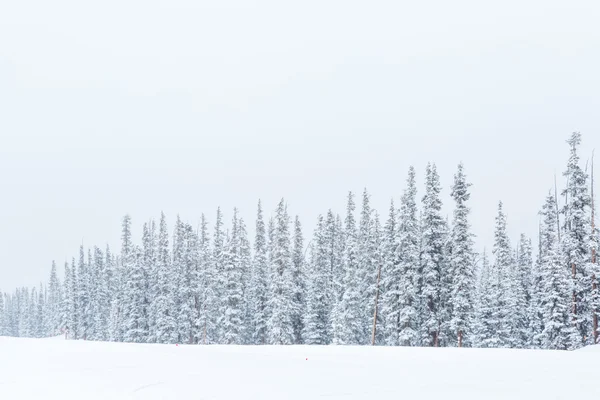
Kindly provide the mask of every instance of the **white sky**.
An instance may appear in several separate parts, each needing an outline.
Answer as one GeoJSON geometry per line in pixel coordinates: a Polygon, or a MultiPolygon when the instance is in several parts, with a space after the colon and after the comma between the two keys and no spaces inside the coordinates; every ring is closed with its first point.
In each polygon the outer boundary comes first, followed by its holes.
{"type": "Polygon", "coordinates": [[[497,201],[504,200],[513,241],[521,231],[536,235],[539,208],[556,172],[562,173],[569,152],[565,141],[574,129],[584,133],[584,159],[600,146],[600,3],[593,1],[459,1],[182,1],[5,1],[0,4],[0,288],[8,291],[19,285],[33,285],[47,279],[52,259],[61,264],[77,254],[79,243],[119,246],[121,216],[131,213],[138,235],[142,222],[165,211],[172,227],[176,214],[195,223],[204,211],[213,223],[216,206],[222,206],[229,222],[232,207],[238,206],[252,231],[256,202],[260,196],[270,211],[282,196],[288,200],[291,212],[300,214],[309,237],[317,215],[331,207],[343,214],[346,192],[368,186],[375,208],[386,215],[390,197],[400,198],[409,165],[416,166],[421,189],[426,162],[436,161],[441,174],[446,212],[451,213],[450,187],[457,162],[463,160],[472,183],[472,220],[479,248],[491,246],[497,201]]]}

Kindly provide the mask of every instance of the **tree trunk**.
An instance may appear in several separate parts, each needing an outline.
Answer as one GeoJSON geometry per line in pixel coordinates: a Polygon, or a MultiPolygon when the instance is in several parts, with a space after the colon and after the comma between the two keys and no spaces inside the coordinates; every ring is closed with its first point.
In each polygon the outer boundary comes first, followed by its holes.
{"type": "Polygon", "coordinates": [[[462,329],[460,332],[459,330],[458,337],[458,347],[461,348],[463,347],[463,334],[462,329]]]}

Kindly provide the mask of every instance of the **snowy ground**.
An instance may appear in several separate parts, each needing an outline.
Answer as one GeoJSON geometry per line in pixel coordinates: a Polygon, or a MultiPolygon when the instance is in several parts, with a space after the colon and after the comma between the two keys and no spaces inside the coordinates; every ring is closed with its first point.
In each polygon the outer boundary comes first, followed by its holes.
{"type": "Polygon", "coordinates": [[[230,400],[247,399],[279,400],[292,399],[378,399],[437,399],[483,400],[494,399],[555,399],[590,398],[600,395],[600,347],[573,352],[453,349],[310,347],[247,347],[144,345],[64,341],[59,339],[24,339],[0,338],[0,399],[59,399],[64,400],[115,399],[225,399],[230,400]]]}

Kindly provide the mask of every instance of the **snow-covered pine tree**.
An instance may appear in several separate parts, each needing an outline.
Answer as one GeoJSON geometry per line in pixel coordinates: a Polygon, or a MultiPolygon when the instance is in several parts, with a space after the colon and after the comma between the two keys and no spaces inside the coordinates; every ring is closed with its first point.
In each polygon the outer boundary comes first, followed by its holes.
{"type": "Polygon", "coordinates": [[[354,195],[349,191],[345,221],[344,274],[342,299],[336,306],[334,310],[333,323],[333,343],[337,345],[357,345],[364,341],[365,329],[363,322],[363,305],[358,278],[358,266],[359,260],[356,221],[354,216],[355,208],[354,195]]]}
{"type": "Polygon", "coordinates": [[[303,316],[305,312],[305,294],[306,290],[304,264],[304,241],[300,219],[296,215],[294,223],[293,250],[292,258],[293,272],[293,299],[294,307],[292,317],[292,321],[294,332],[294,344],[303,344],[303,340],[302,333],[304,329],[303,316]]]}
{"type": "MultiPolygon", "coordinates": [[[[123,340],[127,342],[142,343],[147,340],[147,331],[146,333],[147,322],[144,310],[145,304],[145,288],[143,258],[143,253],[141,248],[133,244],[133,240],[131,230],[131,218],[127,215],[123,218],[122,229],[122,239],[121,256],[123,280],[122,305],[122,322],[123,340]]],[[[144,224],[144,230],[147,230],[147,224],[144,224]]]]}
{"type": "Polygon", "coordinates": [[[174,293],[175,289],[174,278],[172,272],[168,230],[165,213],[161,213],[161,217],[159,225],[159,234],[157,246],[157,258],[155,271],[156,277],[156,286],[155,297],[152,308],[153,318],[155,322],[155,329],[154,336],[157,343],[175,343],[177,339],[177,335],[176,314],[174,293]]]}
{"type": "Polygon", "coordinates": [[[242,334],[241,344],[251,344],[251,318],[252,320],[249,298],[249,287],[251,278],[252,260],[251,244],[249,239],[245,221],[240,216],[238,223],[239,238],[238,245],[239,262],[242,275],[242,307],[243,311],[242,334]]]}
{"type": "Polygon", "coordinates": [[[399,236],[398,231],[398,215],[392,198],[389,210],[389,216],[384,228],[383,259],[384,264],[382,270],[381,285],[384,289],[381,297],[381,302],[380,313],[385,322],[384,335],[384,341],[387,346],[399,346],[400,343],[399,336],[401,330],[400,319],[400,314],[401,310],[400,297],[401,293],[400,289],[402,274],[398,257],[399,236]]]}
{"type": "Polygon", "coordinates": [[[579,166],[579,158],[578,149],[581,143],[581,136],[580,132],[574,132],[567,142],[570,147],[570,155],[564,175],[567,181],[567,186],[563,193],[565,197],[565,204],[562,210],[564,221],[562,237],[562,250],[565,266],[571,270],[573,283],[572,306],[572,322],[576,327],[579,334],[579,343],[572,343],[572,349],[591,343],[593,337],[592,328],[592,314],[591,305],[588,300],[591,296],[592,286],[592,275],[587,267],[590,259],[590,220],[589,216],[591,201],[588,190],[588,174],[579,166]]]}
{"type": "Polygon", "coordinates": [[[541,271],[542,245],[541,246],[542,234],[541,224],[540,222],[539,232],[538,255],[535,261],[532,265],[531,277],[530,298],[528,310],[529,332],[530,336],[529,338],[528,347],[534,349],[542,349],[542,336],[544,329],[543,320],[542,299],[543,283],[541,271]]]}
{"type": "Polygon", "coordinates": [[[220,207],[218,207],[215,226],[215,231],[213,239],[213,255],[212,260],[214,264],[213,268],[216,278],[214,284],[215,300],[214,309],[211,315],[214,320],[215,331],[210,334],[213,343],[222,343],[223,339],[223,327],[221,323],[221,318],[223,317],[225,308],[224,297],[224,292],[226,283],[224,274],[225,252],[225,236],[223,232],[223,217],[220,207]]]}
{"type": "Polygon", "coordinates": [[[209,333],[214,332],[216,328],[211,314],[216,302],[214,288],[214,284],[216,277],[212,260],[210,245],[210,239],[208,229],[208,224],[204,214],[202,214],[201,218],[199,242],[199,255],[198,282],[200,293],[200,297],[201,301],[197,325],[199,330],[198,343],[205,344],[210,343],[209,333]]]}
{"type": "Polygon", "coordinates": [[[179,290],[179,307],[178,322],[180,342],[194,344],[194,338],[198,336],[196,332],[196,322],[198,318],[196,302],[196,296],[198,288],[198,284],[196,280],[198,263],[198,238],[191,225],[184,223],[181,226],[180,241],[181,239],[181,259],[179,263],[179,282],[178,286],[179,290]]]}
{"type": "Polygon", "coordinates": [[[147,341],[151,343],[156,343],[156,316],[155,303],[157,298],[158,284],[157,261],[157,244],[156,223],[152,219],[148,224],[148,228],[143,230],[142,244],[143,258],[143,269],[145,285],[145,311],[147,318],[147,323],[148,327],[147,334],[147,341]]]}
{"type": "Polygon", "coordinates": [[[328,344],[328,315],[327,310],[328,304],[327,297],[328,269],[330,266],[328,256],[329,249],[326,240],[326,227],[322,215],[319,215],[317,225],[310,248],[310,262],[307,269],[306,302],[306,311],[304,315],[304,331],[303,333],[304,343],[310,345],[324,345],[328,344]]]}
{"type": "Polygon", "coordinates": [[[50,275],[48,293],[48,306],[47,308],[49,324],[48,322],[49,331],[48,333],[53,336],[56,335],[60,332],[61,322],[61,302],[62,304],[61,285],[57,273],[56,263],[53,261],[50,275]]]}
{"type": "Polygon", "coordinates": [[[79,302],[79,294],[78,283],[75,259],[73,258],[71,263],[70,272],[70,276],[68,288],[68,311],[67,309],[68,317],[68,338],[76,340],[79,338],[79,315],[80,311],[79,302]]]}
{"type": "Polygon", "coordinates": [[[358,260],[358,265],[356,278],[361,299],[361,324],[363,331],[362,338],[359,344],[366,344],[370,343],[372,327],[372,319],[375,311],[374,302],[378,269],[378,265],[376,265],[376,258],[377,246],[374,229],[375,225],[373,214],[370,204],[370,197],[366,189],[363,191],[363,198],[361,214],[357,238],[358,260]]]}
{"type": "Polygon", "coordinates": [[[27,318],[26,337],[32,338],[36,337],[37,325],[37,299],[38,299],[36,287],[33,287],[28,298],[28,301],[26,310],[27,318]]]}
{"type": "Polygon", "coordinates": [[[96,246],[94,250],[94,259],[93,264],[95,284],[96,289],[95,292],[93,310],[93,329],[94,335],[91,339],[93,340],[104,341],[108,340],[108,328],[110,298],[108,276],[106,269],[104,254],[101,249],[96,246]]]}
{"type": "Polygon", "coordinates": [[[40,283],[40,287],[37,296],[35,324],[35,330],[34,337],[39,338],[47,337],[46,322],[45,320],[48,315],[46,311],[46,307],[44,293],[44,288],[42,283],[40,283]]]}
{"type": "Polygon", "coordinates": [[[476,285],[474,311],[473,319],[471,323],[472,333],[470,340],[472,346],[478,348],[483,348],[488,347],[487,339],[492,336],[493,317],[492,312],[492,300],[491,291],[493,282],[491,274],[491,268],[487,252],[484,248],[482,255],[482,261],[477,268],[476,279],[476,285]]]}
{"type": "Polygon", "coordinates": [[[420,224],[418,219],[416,176],[415,168],[411,166],[408,172],[406,188],[403,194],[399,211],[398,238],[399,245],[396,251],[396,257],[399,263],[399,292],[398,304],[399,310],[399,346],[418,346],[421,342],[419,335],[420,330],[419,321],[419,315],[421,292],[420,278],[421,274],[420,258],[421,242],[420,224]]]}
{"type": "Polygon", "coordinates": [[[332,276],[332,292],[333,294],[330,306],[330,316],[329,329],[331,337],[333,338],[334,311],[342,299],[344,291],[344,282],[345,272],[344,263],[345,241],[345,233],[341,217],[338,213],[335,219],[335,236],[336,240],[333,244],[334,251],[333,249],[334,258],[332,276]]]}
{"type": "Polygon", "coordinates": [[[77,285],[77,300],[79,313],[78,314],[79,319],[78,322],[78,337],[86,341],[90,333],[92,314],[90,298],[90,284],[89,269],[85,259],[85,252],[82,244],[80,247],[79,261],[77,273],[78,282],[77,285]]]}
{"type": "Polygon", "coordinates": [[[252,267],[249,301],[252,318],[251,324],[252,336],[252,343],[256,345],[266,344],[267,317],[268,269],[267,241],[265,224],[263,218],[263,212],[260,199],[258,204],[255,233],[254,252],[254,257],[252,267]]]}
{"type": "Polygon", "coordinates": [[[234,209],[231,232],[225,247],[223,276],[225,284],[223,294],[224,309],[220,325],[223,332],[223,344],[241,344],[243,339],[243,328],[242,326],[244,314],[242,279],[243,275],[242,264],[240,254],[240,231],[238,214],[238,210],[234,209]]]}
{"type": "Polygon", "coordinates": [[[372,306],[373,314],[371,319],[372,323],[370,342],[373,345],[385,345],[385,321],[380,311],[380,305],[382,296],[385,294],[385,288],[381,283],[381,275],[384,264],[384,235],[380,220],[379,214],[375,211],[373,217],[373,233],[374,247],[373,260],[376,272],[375,277],[375,281],[373,291],[372,306]]]}
{"type": "Polygon", "coordinates": [[[185,298],[190,289],[188,284],[185,281],[187,277],[185,271],[184,253],[185,237],[185,230],[184,225],[179,215],[177,215],[173,236],[172,251],[172,277],[174,284],[174,292],[175,308],[174,313],[177,329],[176,343],[186,343],[186,333],[187,329],[186,318],[181,314],[184,306],[185,298]]]}
{"type": "Polygon", "coordinates": [[[290,223],[286,205],[283,198],[279,203],[276,210],[272,261],[271,268],[271,276],[269,306],[270,314],[268,322],[268,339],[270,344],[288,345],[293,343],[294,339],[293,334],[293,328],[291,315],[294,307],[293,300],[293,285],[292,264],[289,227],[290,223]]]}
{"type": "Polygon", "coordinates": [[[571,314],[570,310],[572,290],[572,283],[570,279],[569,272],[562,263],[556,227],[555,198],[549,194],[544,205],[542,213],[543,218],[541,243],[542,251],[541,257],[542,293],[541,303],[544,320],[544,330],[542,336],[542,347],[546,349],[566,350],[572,348],[578,341],[576,327],[570,322],[571,314]]]}
{"type": "Polygon", "coordinates": [[[494,335],[491,339],[490,343],[490,347],[502,347],[509,348],[517,346],[518,316],[518,305],[516,297],[516,284],[515,264],[509,238],[507,232],[507,227],[506,216],[503,210],[503,203],[500,201],[496,221],[495,239],[493,253],[495,258],[491,275],[495,281],[492,287],[496,291],[492,293],[495,299],[493,306],[494,319],[497,323],[494,335]]]}
{"type": "Polygon", "coordinates": [[[516,290],[515,295],[517,303],[517,329],[516,346],[520,348],[527,348],[530,343],[532,334],[530,329],[531,325],[529,317],[532,287],[533,287],[532,278],[533,261],[532,254],[532,245],[531,240],[521,233],[516,260],[516,290]]]}
{"type": "Polygon", "coordinates": [[[464,343],[469,340],[468,336],[472,333],[471,326],[473,315],[475,284],[474,270],[475,258],[473,247],[473,236],[469,220],[470,209],[467,204],[470,197],[469,188],[471,184],[467,182],[463,164],[460,163],[454,178],[454,184],[452,188],[452,196],[455,202],[455,206],[451,237],[451,244],[450,267],[452,282],[451,293],[452,318],[450,324],[451,330],[458,339],[458,347],[463,347],[464,343]]]}
{"type": "Polygon", "coordinates": [[[324,295],[325,315],[327,320],[326,331],[327,342],[332,341],[333,310],[336,303],[340,301],[341,292],[338,291],[343,287],[343,256],[342,239],[343,233],[340,229],[339,224],[331,208],[327,213],[324,223],[322,237],[326,251],[324,256],[327,266],[323,271],[324,275],[321,277],[325,280],[324,295]]]}
{"type": "Polygon", "coordinates": [[[440,336],[444,322],[443,318],[446,305],[442,303],[442,290],[443,274],[448,273],[443,270],[446,264],[445,255],[445,242],[446,224],[441,214],[442,203],[439,196],[441,189],[439,179],[435,165],[428,164],[426,174],[426,188],[423,200],[422,239],[422,275],[423,283],[422,292],[423,310],[422,345],[436,347],[440,346],[440,336]]]}

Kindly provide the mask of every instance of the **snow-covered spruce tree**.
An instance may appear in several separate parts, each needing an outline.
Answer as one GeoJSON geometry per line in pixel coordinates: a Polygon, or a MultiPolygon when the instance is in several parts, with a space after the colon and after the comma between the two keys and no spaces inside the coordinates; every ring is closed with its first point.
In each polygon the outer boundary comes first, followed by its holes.
{"type": "Polygon", "coordinates": [[[334,310],[333,323],[333,343],[339,345],[356,345],[361,344],[364,340],[363,309],[363,305],[358,278],[358,264],[359,260],[356,223],[354,215],[355,209],[354,196],[352,192],[348,192],[347,211],[345,219],[344,275],[342,299],[336,306],[334,310]]]}
{"type": "Polygon", "coordinates": [[[95,299],[93,309],[93,329],[94,335],[91,340],[108,341],[108,329],[110,296],[109,289],[109,284],[107,271],[107,267],[105,263],[105,256],[100,248],[96,246],[94,250],[94,275],[96,291],[95,292],[95,299]]]}
{"type": "Polygon", "coordinates": [[[90,287],[91,285],[88,266],[85,260],[85,254],[83,246],[80,246],[79,262],[77,272],[77,300],[79,312],[78,315],[79,319],[78,324],[78,337],[86,341],[90,333],[92,316],[90,292],[90,287]]]}
{"type": "Polygon", "coordinates": [[[543,217],[541,243],[542,248],[541,261],[541,271],[543,286],[541,297],[542,312],[544,317],[544,330],[542,336],[542,347],[546,349],[566,350],[571,348],[578,341],[576,329],[570,320],[571,315],[570,310],[572,290],[572,283],[570,279],[569,272],[562,262],[556,228],[555,198],[549,194],[544,205],[542,213],[543,217]]]}
{"type": "Polygon", "coordinates": [[[185,262],[185,248],[185,229],[184,224],[181,220],[179,214],[176,219],[173,236],[172,247],[172,277],[174,284],[174,297],[175,305],[174,316],[177,328],[177,332],[175,341],[179,343],[186,343],[187,329],[187,318],[183,315],[188,311],[185,304],[187,295],[190,289],[186,282],[187,278],[185,262]]]}
{"type": "Polygon", "coordinates": [[[371,332],[370,343],[373,345],[385,345],[385,321],[381,312],[381,306],[382,298],[385,293],[385,288],[381,283],[381,276],[385,261],[384,254],[384,234],[379,215],[375,210],[373,217],[373,235],[375,246],[375,250],[373,254],[373,258],[375,267],[375,281],[373,290],[372,305],[372,309],[374,313],[371,318],[371,332]]]}
{"type": "Polygon", "coordinates": [[[78,288],[78,284],[75,261],[73,258],[69,269],[65,264],[65,274],[69,277],[65,281],[66,289],[65,287],[66,296],[65,300],[66,304],[66,317],[67,325],[66,323],[67,338],[77,340],[79,330],[78,325],[79,321],[78,288]]]}
{"type": "Polygon", "coordinates": [[[516,269],[509,238],[507,232],[506,214],[504,214],[502,201],[500,202],[496,222],[495,239],[493,251],[495,258],[491,275],[495,281],[493,287],[496,292],[491,294],[496,298],[493,304],[494,319],[497,323],[494,335],[491,339],[490,343],[490,347],[500,347],[510,348],[518,346],[517,335],[518,330],[524,328],[518,326],[518,305],[516,297],[516,291],[517,285],[515,273],[516,269]]]}
{"type": "Polygon", "coordinates": [[[332,298],[330,306],[329,328],[331,339],[333,339],[334,312],[339,303],[342,301],[344,290],[344,284],[345,270],[344,265],[345,243],[346,234],[343,225],[341,216],[336,213],[334,235],[335,240],[332,244],[333,252],[332,250],[333,257],[332,268],[331,286],[332,298]]]}
{"type": "Polygon", "coordinates": [[[39,338],[47,337],[46,322],[47,313],[46,310],[46,303],[44,293],[44,288],[41,282],[37,296],[35,324],[35,330],[34,337],[39,338]]]}
{"type": "Polygon", "coordinates": [[[531,239],[527,238],[524,234],[521,234],[518,246],[516,260],[516,290],[515,295],[517,303],[517,313],[516,346],[520,348],[525,348],[529,347],[532,335],[531,328],[531,324],[529,320],[529,315],[532,289],[533,285],[532,278],[533,264],[531,239]]]}
{"type": "Polygon", "coordinates": [[[326,240],[326,230],[324,221],[322,215],[319,215],[317,225],[310,248],[310,262],[307,269],[306,306],[306,311],[304,315],[304,331],[303,333],[304,343],[310,345],[324,345],[328,344],[328,320],[327,283],[329,263],[328,256],[329,249],[326,240]]]}
{"type": "Polygon", "coordinates": [[[440,346],[440,337],[446,305],[442,303],[442,290],[443,274],[448,273],[443,269],[446,265],[445,252],[445,242],[446,224],[441,214],[442,203],[439,196],[441,190],[439,179],[435,165],[428,164],[426,175],[426,188],[423,200],[422,241],[422,276],[423,282],[422,293],[423,309],[424,313],[423,318],[422,341],[423,345],[436,347],[440,346]]]}
{"type": "Polygon", "coordinates": [[[541,242],[542,236],[540,223],[538,254],[535,261],[532,265],[530,295],[530,299],[528,307],[529,336],[528,347],[532,349],[542,349],[542,336],[544,328],[543,321],[542,299],[543,283],[541,271],[541,242]]]}
{"type": "Polygon", "coordinates": [[[251,323],[251,344],[260,345],[266,344],[267,316],[268,268],[266,228],[263,218],[263,212],[260,199],[258,203],[256,222],[254,248],[254,256],[252,266],[250,289],[248,300],[252,318],[251,323]]]}
{"type": "Polygon", "coordinates": [[[384,343],[389,346],[400,346],[399,335],[401,330],[400,319],[400,313],[401,309],[400,300],[400,287],[402,278],[398,256],[398,215],[392,198],[390,206],[388,219],[384,228],[384,239],[382,253],[384,265],[382,269],[381,286],[384,289],[381,294],[380,313],[385,322],[384,333],[384,343]]]}
{"type": "Polygon", "coordinates": [[[224,272],[225,254],[225,235],[223,231],[223,216],[220,207],[218,207],[215,226],[215,232],[213,238],[213,254],[212,258],[213,264],[213,268],[216,278],[214,282],[214,308],[210,314],[214,321],[215,332],[208,332],[212,343],[218,344],[223,342],[223,328],[222,319],[224,316],[225,305],[223,300],[224,298],[224,288],[226,284],[224,272]]]}
{"type": "Polygon", "coordinates": [[[196,330],[196,323],[198,319],[198,313],[197,298],[199,286],[197,279],[198,257],[198,238],[196,233],[190,224],[184,223],[182,226],[181,238],[182,244],[182,258],[180,263],[179,282],[179,309],[178,322],[180,342],[184,343],[193,344],[198,334],[196,330]]]}
{"type": "Polygon", "coordinates": [[[269,305],[270,314],[268,322],[268,339],[270,344],[276,344],[283,345],[292,344],[294,339],[293,334],[293,328],[291,316],[294,308],[293,297],[293,284],[292,265],[289,228],[290,222],[285,203],[283,198],[278,205],[276,210],[274,239],[271,272],[270,292],[269,305]]]}
{"type": "Polygon", "coordinates": [[[454,184],[452,188],[452,196],[455,202],[455,207],[451,235],[451,244],[450,267],[452,283],[450,300],[452,308],[452,315],[450,326],[458,341],[458,347],[463,347],[464,343],[469,341],[468,337],[471,333],[471,323],[473,315],[475,284],[474,270],[475,258],[473,247],[473,236],[469,220],[470,209],[467,204],[470,197],[469,188],[471,184],[467,182],[462,163],[460,163],[454,178],[454,184]]]}
{"type": "MultiPolygon", "coordinates": [[[[131,230],[131,219],[128,215],[124,217],[122,227],[122,240],[121,255],[123,278],[123,286],[122,308],[123,318],[122,322],[123,326],[123,340],[127,342],[142,343],[147,341],[147,324],[145,312],[145,302],[146,296],[145,291],[146,283],[144,279],[143,252],[139,246],[134,245],[131,230]]],[[[143,228],[147,230],[147,223],[143,228]]]]}
{"type": "Polygon", "coordinates": [[[324,223],[322,237],[325,249],[324,261],[327,265],[323,272],[323,277],[325,286],[323,290],[325,295],[324,299],[325,313],[327,321],[326,329],[327,343],[331,342],[333,336],[332,332],[333,322],[333,310],[336,303],[340,301],[341,292],[339,291],[343,286],[340,275],[343,271],[342,232],[340,229],[339,222],[336,218],[331,208],[327,213],[324,223]]]}
{"type": "Polygon", "coordinates": [[[110,249],[107,245],[106,256],[106,267],[108,276],[110,299],[108,314],[108,337],[110,341],[122,341],[122,306],[121,302],[122,296],[122,286],[123,278],[119,258],[111,253],[110,249]]]}
{"type": "Polygon", "coordinates": [[[213,268],[212,258],[210,246],[210,238],[208,230],[208,224],[204,214],[202,214],[200,226],[199,247],[199,259],[198,278],[200,294],[200,306],[197,324],[199,331],[198,343],[203,344],[209,343],[208,333],[215,330],[214,320],[211,316],[210,313],[213,308],[216,301],[214,290],[214,284],[216,277],[213,268]]]}
{"type": "Polygon", "coordinates": [[[37,301],[37,291],[36,287],[33,287],[29,294],[26,310],[26,336],[31,338],[36,337],[36,327],[37,323],[36,319],[37,301]]]}
{"type": "Polygon", "coordinates": [[[419,335],[420,329],[418,312],[420,308],[421,288],[420,282],[421,270],[420,261],[421,237],[416,198],[417,194],[415,169],[411,166],[408,173],[407,185],[402,197],[399,213],[398,232],[398,239],[399,245],[396,251],[396,257],[399,263],[400,278],[399,283],[399,319],[398,323],[400,328],[398,338],[400,346],[418,346],[421,342],[419,335]]]}
{"type": "Polygon", "coordinates": [[[61,289],[61,285],[58,277],[56,263],[53,261],[50,275],[48,291],[48,304],[47,308],[49,324],[48,322],[49,335],[53,336],[59,334],[61,325],[61,304],[62,300],[61,289]]]}
{"type": "Polygon", "coordinates": [[[294,222],[293,251],[292,257],[293,271],[293,298],[294,308],[292,318],[292,322],[294,330],[294,344],[304,344],[302,334],[304,327],[303,316],[306,310],[305,301],[305,291],[306,293],[304,262],[304,241],[300,219],[297,215],[294,222]]]}
{"type": "Polygon", "coordinates": [[[568,141],[570,148],[570,155],[564,175],[567,181],[567,186],[563,193],[565,197],[565,204],[562,210],[564,221],[562,237],[562,251],[565,267],[571,270],[573,291],[572,298],[571,320],[576,327],[579,334],[579,339],[577,343],[572,343],[570,348],[576,348],[592,342],[593,335],[592,330],[592,311],[590,301],[592,286],[592,273],[587,268],[591,257],[590,252],[590,220],[591,200],[588,190],[588,175],[579,165],[578,149],[581,143],[581,136],[580,132],[574,132],[568,141]]]}
{"type": "Polygon", "coordinates": [[[243,269],[240,251],[240,232],[238,212],[235,208],[232,223],[232,227],[225,250],[224,259],[224,272],[223,270],[225,284],[224,289],[224,311],[222,320],[223,344],[241,344],[243,339],[243,325],[244,309],[242,283],[243,269]]]}
{"type": "Polygon", "coordinates": [[[374,313],[374,300],[375,296],[378,265],[376,265],[376,258],[377,246],[374,229],[375,224],[373,216],[373,211],[370,206],[370,197],[366,189],[363,191],[363,198],[361,214],[357,238],[358,260],[356,278],[360,295],[361,325],[363,330],[359,344],[370,344],[372,325],[372,320],[374,313]]]}
{"type": "Polygon", "coordinates": [[[157,245],[156,224],[154,220],[151,220],[143,231],[142,244],[142,261],[145,286],[144,290],[145,296],[145,312],[147,316],[148,333],[147,342],[156,343],[156,323],[155,302],[157,298],[158,282],[158,275],[156,270],[157,264],[157,245]]]}
{"type": "Polygon", "coordinates": [[[249,288],[251,276],[252,258],[251,246],[245,222],[243,218],[239,218],[239,243],[238,250],[242,275],[242,303],[243,311],[242,334],[242,344],[251,344],[251,329],[250,331],[252,317],[250,309],[249,296],[250,289],[249,288]]]}
{"type": "Polygon", "coordinates": [[[497,325],[494,313],[494,304],[496,299],[493,296],[497,288],[495,287],[496,281],[493,276],[489,259],[485,248],[482,255],[482,261],[478,269],[476,276],[476,285],[474,313],[474,317],[471,323],[472,331],[472,336],[470,340],[472,346],[478,348],[495,347],[496,342],[489,343],[489,339],[493,337],[493,330],[497,325]]]}
{"type": "Polygon", "coordinates": [[[157,248],[157,258],[155,271],[156,277],[156,286],[155,297],[152,307],[153,319],[155,322],[155,329],[154,336],[157,343],[175,343],[177,339],[176,310],[175,307],[175,284],[172,272],[171,261],[169,246],[169,237],[167,224],[165,214],[161,212],[161,217],[159,225],[159,234],[157,248]]]}

